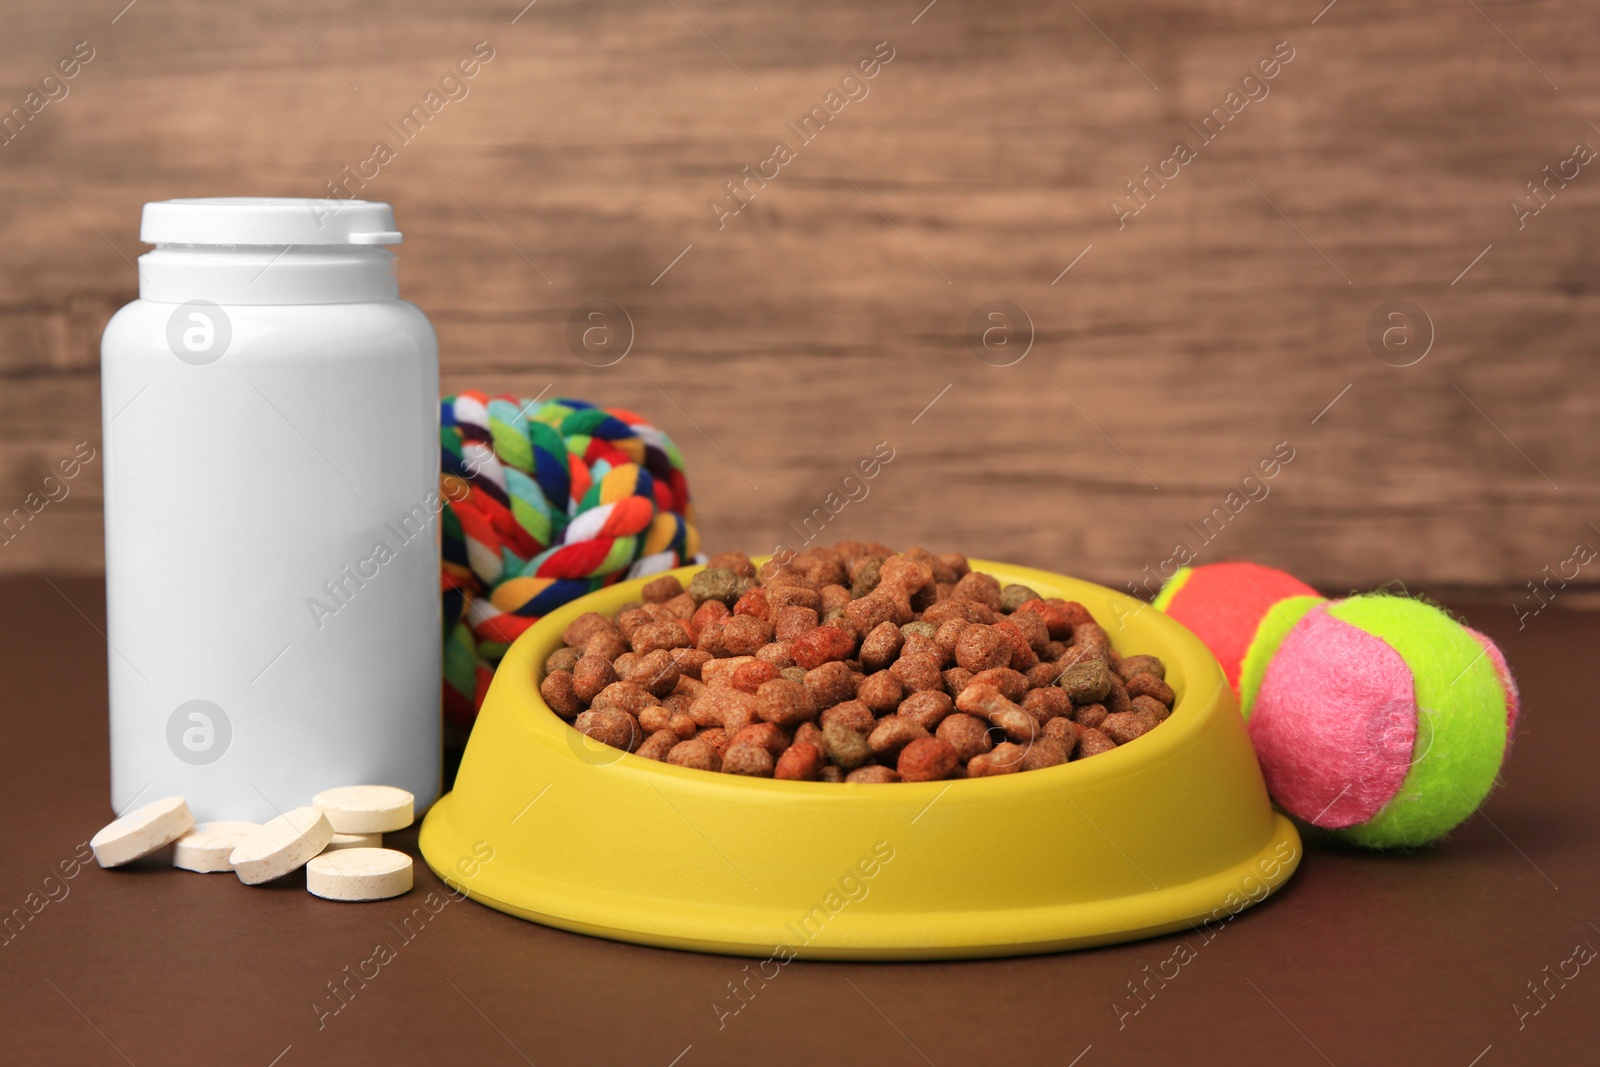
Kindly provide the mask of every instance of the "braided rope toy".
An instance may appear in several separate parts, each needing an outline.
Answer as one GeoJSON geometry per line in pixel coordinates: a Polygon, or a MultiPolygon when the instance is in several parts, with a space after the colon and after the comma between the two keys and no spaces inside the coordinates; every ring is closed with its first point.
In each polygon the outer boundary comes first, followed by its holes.
{"type": "Polygon", "coordinates": [[[700,550],[682,457],[672,440],[636,413],[562,397],[539,403],[466,391],[441,401],[441,580],[444,608],[444,711],[451,724],[470,727],[497,665],[513,641],[542,616],[580,596],[620,580],[667,570],[691,561],[700,550]]]}

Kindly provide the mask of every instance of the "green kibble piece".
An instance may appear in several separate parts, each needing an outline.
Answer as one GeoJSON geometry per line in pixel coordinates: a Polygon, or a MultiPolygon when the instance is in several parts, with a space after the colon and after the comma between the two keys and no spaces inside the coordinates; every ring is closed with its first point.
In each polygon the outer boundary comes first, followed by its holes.
{"type": "Polygon", "coordinates": [[[903,635],[907,637],[918,635],[931,639],[936,636],[938,628],[935,624],[919,620],[904,624],[900,628],[903,635]]]}
{"type": "Polygon", "coordinates": [[[780,677],[803,684],[807,673],[805,669],[797,666],[791,666],[780,670],[780,677]]]}
{"type": "Polygon", "coordinates": [[[707,567],[695,575],[689,585],[687,591],[693,598],[697,607],[709,600],[718,600],[730,607],[736,602],[740,594],[740,578],[734,571],[724,568],[707,567]]]}
{"type": "Polygon", "coordinates": [[[870,594],[877,588],[881,575],[881,570],[884,560],[874,557],[867,560],[860,566],[851,587],[851,594],[853,599],[860,599],[870,594]]]}
{"type": "Polygon", "coordinates": [[[1088,657],[1078,661],[1064,671],[1056,684],[1067,691],[1074,704],[1082,705],[1095,703],[1104,699],[1112,689],[1114,678],[1107,663],[1097,657],[1088,657]]]}
{"type": "Polygon", "coordinates": [[[865,736],[835,720],[823,726],[823,741],[826,754],[832,762],[845,769],[854,769],[872,760],[874,754],[865,736]]]}
{"type": "Polygon", "coordinates": [[[1004,587],[1001,592],[1001,611],[1007,614],[1013,613],[1025,602],[1035,599],[1042,599],[1038,593],[1025,585],[1017,584],[1011,584],[1004,587]]]}

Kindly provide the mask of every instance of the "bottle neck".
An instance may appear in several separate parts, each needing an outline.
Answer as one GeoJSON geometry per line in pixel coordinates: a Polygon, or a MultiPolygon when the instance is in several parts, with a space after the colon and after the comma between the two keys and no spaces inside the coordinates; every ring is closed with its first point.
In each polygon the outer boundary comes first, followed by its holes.
{"type": "Polygon", "coordinates": [[[380,247],[291,245],[287,246],[158,244],[154,250],[139,257],[140,299],[177,305],[194,300],[207,300],[220,305],[326,304],[384,302],[399,298],[393,255],[380,247]]]}

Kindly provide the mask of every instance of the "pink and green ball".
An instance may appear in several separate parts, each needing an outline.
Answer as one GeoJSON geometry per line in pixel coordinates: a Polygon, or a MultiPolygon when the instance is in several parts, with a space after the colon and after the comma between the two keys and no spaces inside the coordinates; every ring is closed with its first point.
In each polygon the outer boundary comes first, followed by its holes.
{"type": "Polygon", "coordinates": [[[1490,640],[1427,603],[1406,597],[1372,593],[1329,602],[1285,573],[1251,564],[1220,564],[1178,572],[1157,598],[1157,605],[1190,628],[1215,652],[1237,694],[1273,800],[1293,817],[1356,844],[1376,848],[1413,847],[1436,840],[1471,815],[1493,788],[1511,739],[1518,710],[1517,688],[1500,652],[1490,640]]]}

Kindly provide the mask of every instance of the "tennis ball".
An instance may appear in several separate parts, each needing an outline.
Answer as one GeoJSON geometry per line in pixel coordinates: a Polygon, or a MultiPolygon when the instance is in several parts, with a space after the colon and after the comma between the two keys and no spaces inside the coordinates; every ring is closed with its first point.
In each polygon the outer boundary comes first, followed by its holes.
{"type": "Polygon", "coordinates": [[[1492,642],[1424,602],[1401,596],[1370,594],[1318,605],[1291,628],[1265,670],[1248,726],[1271,796],[1290,815],[1356,844],[1376,848],[1418,846],[1437,839],[1470,816],[1493,788],[1512,736],[1518,705],[1515,683],[1492,642]]]}
{"type": "Polygon", "coordinates": [[[1375,848],[1412,847],[1434,841],[1470,816],[1492,789],[1510,745],[1520,704],[1516,683],[1499,649],[1487,638],[1425,602],[1402,596],[1369,594],[1328,602],[1285,573],[1251,564],[1219,564],[1178,572],[1155,602],[1194,631],[1214,652],[1237,693],[1271,797],[1290,816],[1355,844],[1375,848]]]}
{"type": "Polygon", "coordinates": [[[1325,601],[1314,589],[1285,572],[1249,562],[1232,562],[1181,569],[1166,582],[1153,605],[1190,628],[1214,654],[1239,698],[1242,712],[1248,720],[1264,671],[1285,636],[1309,609],[1325,601]]]}

